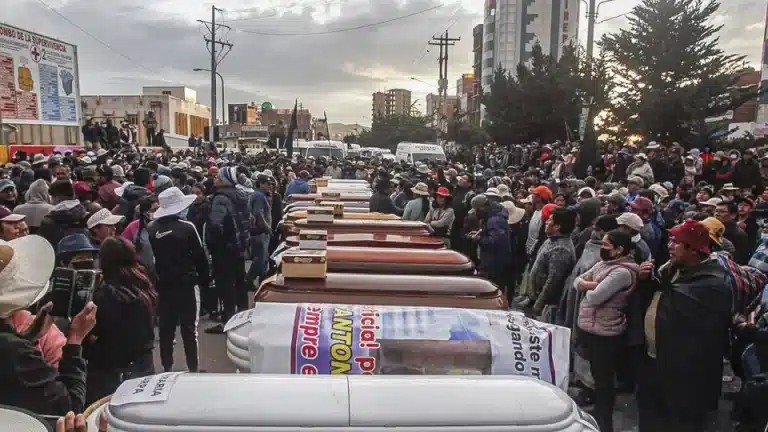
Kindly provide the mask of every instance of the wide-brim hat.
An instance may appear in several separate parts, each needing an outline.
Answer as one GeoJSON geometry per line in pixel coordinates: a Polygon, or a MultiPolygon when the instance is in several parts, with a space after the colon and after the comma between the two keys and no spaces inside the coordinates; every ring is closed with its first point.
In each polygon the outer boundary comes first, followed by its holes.
{"type": "Polygon", "coordinates": [[[49,279],[53,271],[55,263],[55,253],[51,245],[45,238],[35,235],[28,235],[6,242],[0,240],[0,318],[7,318],[16,311],[27,308],[41,300],[48,290],[49,279]]]}
{"type": "Polygon", "coordinates": [[[410,189],[415,195],[422,196],[429,196],[429,192],[428,187],[425,183],[419,182],[414,187],[410,189]]]}
{"type": "Polygon", "coordinates": [[[417,172],[418,172],[421,174],[431,174],[432,171],[431,171],[427,165],[420,165],[416,167],[417,172]]]}
{"type": "Polygon", "coordinates": [[[197,199],[197,195],[184,195],[178,187],[172,187],[159,194],[158,199],[160,207],[155,212],[152,219],[157,219],[166,216],[175,215],[181,212],[187,208],[197,199]]]}
{"type": "Polygon", "coordinates": [[[114,189],[115,194],[119,197],[122,197],[127,187],[134,184],[134,183],[130,181],[125,181],[121,186],[114,189]]]}
{"type": "Polygon", "coordinates": [[[508,224],[511,225],[515,224],[521,221],[525,215],[525,210],[518,207],[511,201],[505,201],[501,203],[503,207],[507,210],[509,214],[508,219],[508,224]]]}

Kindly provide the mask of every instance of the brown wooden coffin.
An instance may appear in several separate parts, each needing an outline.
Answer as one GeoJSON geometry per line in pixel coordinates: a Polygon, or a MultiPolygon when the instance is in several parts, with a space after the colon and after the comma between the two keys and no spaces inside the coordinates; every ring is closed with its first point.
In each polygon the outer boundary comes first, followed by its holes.
{"type": "MultiPolygon", "coordinates": [[[[328,246],[360,247],[377,248],[395,248],[418,249],[444,249],[445,245],[441,240],[435,237],[425,236],[409,236],[378,233],[336,234],[328,234],[328,246]]],[[[285,243],[291,247],[299,245],[299,239],[297,235],[293,235],[286,238],[285,243]]]]}
{"type": "Polygon", "coordinates": [[[295,233],[302,229],[325,230],[330,234],[359,233],[378,233],[408,235],[419,235],[426,236],[431,235],[426,224],[422,222],[393,220],[394,221],[368,220],[358,220],[338,219],[333,222],[316,222],[310,223],[305,219],[294,221],[291,232],[295,233]]]}
{"type": "Polygon", "coordinates": [[[294,194],[289,196],[286,201],[287,204],[300,201],[307,201],[312,202],[316,200],[330,201],[335,200],[343,202],[369,202],[370,197],[370,193],[367,194],[363,193],[342,193],[338,199],[333,199],[323,196],[320,192],[315,194],[294,194]]]}
{"type": "MultiPolygon", "coordinates": [[[[399,216],[393,214],[375,213],[348,213],[345,208],[345,214],[339,219],[358,220],[400,220],[399,216]]],[[[307,219],[307,211],[303,210],[299,211],[293,211],[286,216],[286,222],[294,222],[303,219],[307,219]]]]}
{"type": "Polygon", "coordinates": [[[327,272],[344,273],[397,274],[406,275],[458,275],[470,276],[474,274],[474,266],[471,260],[461,253],[448,249],[431,250],[427,249],[340,247],[331,246],[326,249],[327,272]]]}
{"type": "Polygon", "coordinates": [[[296,303],[324,303],[443,307],[478,309],[508,310],[508,302],[504,295],[490,282],[481,278],[461,276],[442,276],[346,273],[328,273],[325,279],[302,279],[286,278],[281,275],[276,275],[264,281],[254,298],[255,302],[296,303]]]}

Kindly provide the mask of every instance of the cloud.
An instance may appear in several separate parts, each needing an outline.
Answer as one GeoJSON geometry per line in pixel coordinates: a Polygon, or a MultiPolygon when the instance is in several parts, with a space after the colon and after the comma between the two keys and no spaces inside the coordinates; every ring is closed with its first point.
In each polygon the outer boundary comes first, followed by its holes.
{"type": "MultiPolygon", "coordinates": [[[[463,38],[451,51],[450,75],[458,77],[459,73],[471,71],[471,28],[480,19],[476,13],[455,2],[435,0],[305,0],[274,2],[284,6],[273,9],[269,1],[217,2],[217,6],[231,10],[217,17],[231,26],[233,31],[221,33],[235,46],[218,68],[226,83],[226,99],[229,103],[271,100],[278,107],[289,107],[295,97],[316,114],[325,110],[334,122],[366,122],[361,116],[370,113],[371,92],[400,85],[410,87],[409,76],[437,78],[436,55],[422,56],[428,38],[452,25],[451,33],[463,38]],[[330,31],[359,26],[414,13],[438,5],[436,10],[386,24],[356,31],[307,36],[289,36],[284,34],[330,31]],[[250,34],[246,31],[280,35],[250,34]]],[[[124,0],[45,0],[62,14],[115,50],[108,49],[34,0],[8,0],[15,4],[2,19],[8,23],[78,45],[82,94],[136,94],[142,85],[172,84],[189,86],[198,90],[198,101],[209,103],[209,77],[203,72],[192,72],[192,68],[210,68],[210,59],[203,40],[204,29],[195,19],[210,20],[210,4],[188,6],[188,0],[160,0],[138,7],[134,1],[124,0]]]]}
{"type": "MultiPolygon", "coordinates": [[[[216,0],[216,6],[225,9],[216,19],[231,25],[232,31],[220,35],[234,43],[234,48],[218,68],[226,82],[226,101],[230,103],[269,100],[278,107],[289,108],[296,97],[316,115],[326,111],[331,122],[368,123],[363,117],[370,114],[372,91],[398,87],[414,90],[414,99],[424,100],[424,93],[436,91],[428,83],[437,83],[437,52],[426,44],[431,37],[449,29],[451,36],[461,37],[449,54],[449,88],[453,87],[460,74],[472,71],[472,28],[482,21],[483,2],[479,0],[216,0]],[[386,24],[354,31],[306,36],[288,36],[292,33],[325,32],[365,25],[414,13],[438,5],[436,10],[386,24]],[[411,81],[410,76],[428,82],[411,81]],[[245,31],[274,34],[250,34],[245,31]]],[[[205,30],[196,20],[210,20],[210,2],[191,2],[187,0],[160,0],[139,4],[132,0],[43,0],[80,27],[105,43],[99,43],[40,4],[38,0],[3,0],[11,6],[2,9],[4,22],[78,45],[81,86],[84,94],[137,94],[143,85],[186,85],[198,90],[198,101],[209,103],[210,77],[202,72],[193,72],[192,68],[210,68],[210,59],[201,35],[205,30]]],[[[755,18],[765,16],[765,6],[758,0],[730,0],[721,9],[724,25],[721,41],[725,49],[747,55],[750,62],[758,65],[762,48],[762,28],[755,18]]],[[[600,20],[627,12],[641,0],[606,3],[600,10],[600,20]]],[[[598,25],[596,37],[627,24],[626,18],[617,18],[598,25]]],[[[586,33],[586,22],[582,21],[580,31],[582,42],[586,33]]]]}

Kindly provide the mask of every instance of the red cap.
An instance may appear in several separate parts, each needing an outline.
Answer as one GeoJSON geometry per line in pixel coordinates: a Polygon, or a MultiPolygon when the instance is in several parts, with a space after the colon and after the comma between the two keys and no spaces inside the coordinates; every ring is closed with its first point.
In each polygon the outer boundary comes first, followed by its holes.
{"type": "Polygon", "coordinates": [[[530,189],[529,192],[536,195],[545,200],[550,200],[552,197],[552,192],[548,187],[544,186],[537,186],[537,187],[530,189]]]}
{"type": "Polygon", "coordinates": [[[709,231],[704,225],[692,219],[687,219],[685,222],[670,229],[668,231],[670,235],[674,240],[687,246],[699,252],[708,254],[711,253],[709,231]]]}
{"type": "Polygon", "coordinates": [[[559,207],[555,204],[546,204],[542,209],[542,221],[546,221],[550,218],[552,211],[559,207]]]}
{"type": "Polygon", "coordinates": [[[647,198],[640,196],[631,201],[630,205],[633,209],[641,211],[649,212],[653,210],[653,203],[647,198]]]}
{"type": "Polygon", "coordinates": [[[92,188],[91,187],[87,182],[82,181],[78,181],[74,183],[73,188],[76,195],[78,196],[92,192],[92,188]]]}
{"type": "Polygon", "coordinates": [[[217,175],[219,172],[219,171],[218,167],[214,166],[213,166],[208,169],[208,175],[213,176],[217,175]]]}
{"type": "Polygon", "coordinates": [[[450,197],[451,195],[450,191],[445,187],[439,187],[436,192],[437,195],[446,197],[450,197]]]}

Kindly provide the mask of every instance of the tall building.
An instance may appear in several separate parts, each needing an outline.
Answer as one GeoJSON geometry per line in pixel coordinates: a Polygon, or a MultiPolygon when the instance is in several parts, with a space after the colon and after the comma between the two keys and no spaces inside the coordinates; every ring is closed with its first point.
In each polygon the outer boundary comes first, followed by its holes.
{"type": "Polygon", "coordinates": [[[482,96],[481,87],[482,67],[483,45],[483,24],[477,24],[473,30],[473,70],[474,86],[473,93],[468,111],[468,121],[472,124],[478,126],[481,124],[481,104],[482,96]]]}
{"type": "Polygon", "coordinates": [[[488,91],[494,71],[499,65],[513,73],[519,63],[530,60],[532,49],[538,41],[545,54],[552,54],[559,58],[568,44],[578,44],[579,0],[485,0],[485,9],[482,66],[482,86],[484,91],[488,91]]]}
{"type": "Polygon", "coordinates": [[[457,82],[456,90],[457,102],[461,115],[461,121],[465,122],[469,122],[469,116],[473,110],[473,106],[475,89],[475,78],[473,73],[465,73],[457,82]]]}
{"type": "Polygon", "coordinates": [[[387,116],[396,115],[410,115],[411,109],[411,91],[403,89],[392,89],[385,92],[375,92],[372,96],[372,116],[383,115],[387,116]]]}
{"type": "Polygon", "coordinates": [[[454,117],[454,113],[455,109],[459,103],[459,97],[450,95],[446,97],[445,104],[443,104],[439,95],[430,93],[426,97],[426,111],[425,115],[430,118],[430,126],[434,128],[443,130],[443,132],[447,132],[447,125],[454,117]]]}
{"type": "Polygon", "coordinates": [[[372,113],[371,118],[378,116],[383,116],[387,115],[386,102],[387,98],[386,93],[382,92],[375,92],[372,96],[372,113]]]}

